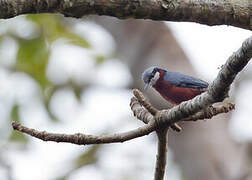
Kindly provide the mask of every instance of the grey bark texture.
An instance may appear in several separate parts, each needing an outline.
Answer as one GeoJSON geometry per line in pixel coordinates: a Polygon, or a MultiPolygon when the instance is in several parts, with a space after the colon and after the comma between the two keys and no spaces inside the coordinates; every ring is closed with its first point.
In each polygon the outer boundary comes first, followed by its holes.
{"type": "Polygon", "coordinates": [[[10,18],[18,15],[30,13],[60,13],[66,16],[75,17],[79,18],[85,15],[91,15],[91,14],[112,16],[123,19],[129,18],[142,19],[162,20],[169,21],[177,21],[196,22],[209,25],[230,25],[246,29],[252,29],[252,22],[251,18],[252,12],[252,1],[246,0],[178,0],[118,0],[114,1],[108,0],[34,0],[0,0],[0,18],[10,18]]]}

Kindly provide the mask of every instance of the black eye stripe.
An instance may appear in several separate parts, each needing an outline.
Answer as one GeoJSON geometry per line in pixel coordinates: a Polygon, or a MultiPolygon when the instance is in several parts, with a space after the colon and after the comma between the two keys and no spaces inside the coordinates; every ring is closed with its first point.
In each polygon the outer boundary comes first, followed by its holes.
{"type": "Polygon", "coordinates": [[[153,77],[154,77],[157,71],[153,71],[151,75],[153,77]]]}
{"type": "Polygon", "coordinates": [[[153,71],[150,76],[149,79],[150,82],[151,80],[155,75],[156,71],[153,71]]]}

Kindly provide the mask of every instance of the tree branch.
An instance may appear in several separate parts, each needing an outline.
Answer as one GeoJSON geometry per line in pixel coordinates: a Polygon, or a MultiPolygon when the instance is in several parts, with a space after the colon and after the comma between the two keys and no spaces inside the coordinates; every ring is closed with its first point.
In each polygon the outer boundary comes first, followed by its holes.
{"type": "Polygon", "coordinates": [[[163,180],[164,178],[166,164],[167,158],[168,139],[168,128],[164,128],[157,131],[158,141],[158,152],[156,158],[156,165],[155,169],[154,180],[163,180]]]}
{"type": "Polygon", "coordinates": [[[232,55],[222,67],[217,77],[209,86],[207,92],[201,94],[201,95],[197,96],[191,100],[183,102],[179,105],[172,108],[168,110],[159,111],[155,117],[160,126],[166,126],[176,122],[180,121],[185,118],[189,117],[215,103],[223,101],[228,96],[228,92],[233,81],[236,76],[248,63],[252,56],[252,36],[244,41],[241,48],[232,55]]]}
{"type": "MultiPolygon", "coordinates": [[[[137,99],[133,97],[131,100],[131,108],[135,116],[146,124],[148,124],[137,129],[129,131],[124,133],[120,133],[108,135],[97,135],[99,136],[92,135],[88,135],[79,133],[73,134],[63,134],[49,133],[45,131],[40,131],[30,128],[24,126],[16,122],[12,122],[13,129],[32,136],[39,139],[45,141],[64,142],[82,145],[97,144],[114,143],[123,142],[139,137],[147,135],[152,132],[156,130],[156,124],[154,121],[154,117],[144,108],[140,104],[137,99]]],[[[219,113],[228,112],[234,109],[234,104],[229,104],[225,106],[214,108],[210,111],[206,110],[203,112],[199,112],[192,116],[184,119],[184,121],[195,121],[197,120],[211,118],[219,113]]]]}
{"type": "MultiPolygon", "coordinates": [[[[154,117],[157,114],[158,110],[154,107],[147,101],[142,93],[139,93],[141,92],[135,89],[133,89],[133,93],[136,98],[137,98],[139,103],[147,109],[149,113],[150,112],[154,117]]],[[[170,126],[174,131],[180,132],[183,129],[176,123],[175,123],[170,126]]]]}
{"type": "MultiPolygon", "coordinates": [[[[164,127],[166,128],[159,128],[156,132],[156,133],[158,137],[158,150],[156,158],[156,165],[155,169],[154,180],[163,180],[165,172],[166,163],[167,159],[167,155],[168,137],[168,131],[169,127],[164,127]]],[[[134,96],[131,100],[130,106],[135,116],[137,114],[141,115],[146,116],[143,120],[144,123],[148,123],[149,121],[150,120],[146,117],[151,117],[153,120],[153,116],[155,116],[158,112],[158,110],[154,107],[146,100],[144,96],[139,90],[135,89],[133,89],[133,93],[135,97],[134,96]],[[135,112],[134,109],[138,111],[139,112],[135,112]],[[144,108],[140,107],[144,105],[144,108]],[[148,113],[152,114],[150,115],[146,114],[148,113]]],[[[180,131],[182,130],[180,126],[175,123],[176,124],[171,125],[171,128],[176,131],[180,131]]]]}
{"type": "Polygon", "coordinates": [[[100,136],[81,134],[82,133],[70,134],[65,134],[49,133],[45,131],[40,131],[30,128],[23,126],[19,123],[15,122],[12,122],[13,129],[29,135],[42,140],[45,141],[63,142],[76,144],[80,145],[97,144],[116,143],[123,142],[139,137],[146,135],[154,131],[155,127],[152,121],[150,123],[141,127],[137,129],[122,133],[107,135],[98,135],[100,136]]]}
{"type": "Polygon", "coordinates": [[[11,123],[14,129],[45,141],[65,142],[84,145],[87,144],[92,144],[111,143],[122,142],[146,135],[158,129],[168,127],[175,123],[179,121],[188,120],[197,120],[206,117],[210,117],[224,111],[225,112],[234,109],[234,105],[232,105],[228,108],[218,108],[215,110],[209,109],[209,106],[215,103],[224,100],[228,96],[228,92],[231,84],[236,76],[246,65],[249,61],[252,56],[252,37],[249,37],[242,45],[242,47],[229,58],[225,65],[223,65],[216,79],[209,86],[208,91],[196,97],[191,100],[184,102],[179,105],[167,110],[158,111],[154,118],[146,109],[142,108],[140,104],[136,102],[136,98],[131,98],[131,106],[132,110],[137,118],[148,124],[144,126],[134,130],[128,132],[109,135],[102,135],[98,136],[81,134],[79,133],[71,135],[64,134],[60,134],[48,133],[44,131],[39,131],[25,127],[15,122],[11,123]],[[211,113],[206,113],[208,109],[211,113]],[[199,112],[203,110],[205,112],[199,112]]]}
{"type": "MultiPolygon", "coordinates": [[[[135,116],[146,124],[150,123],[148,122],[152,120],[153,120],[153,116],[148,112],[149,110],[154,108],[145,98],[141,91],[134,89],[133,92],[135,96],[131,100],[130,106],[135,116]],[[145,104],[148,104],[147,108],[143,105],[145,104]],[[145,107],[144,109],[142,106],[142,105],[145,107]]],[[[215,116],[222,113],[227,113],[235,109],[235,104],[231,103],[222,103],[224,104],[213,106],[207,107],[207,108],[188,117],[181,120],[179,121],[194,121],[206,119],[210,119],[215,116]]]]}
{"type": "Polygon", "coordinates": [[[0,18],[10,18],[18,15],[30,13],[60,13],[66,16],[75,17],[79,18],[85,15],[89,15],[91,14],[112,16],[123,19],[129,18],[142,19],[146,19],[170,21],[174,21],[195,22],[208,25],[230,25],[251,30],[252,28],[252,20],[251,16],[252,12],[252,1],[244,0],[236,1],[238,0],[159,0],[117,0],[113,1],[107,0],[49,0],[42,1],[38,0],[0,0],[0,18]]]}
{"type": "Polygon", "coordinates": [[[229,113],[227,112],[231,111],[235,109],[235,104],[229,103],[227,104],[220,105],[215,107],[216,106],[211,106],[202,111],[198,112],[195,114],[187,118],[183,119],[183,121],[194,121],[206,119],[210,119],[215,116],[222,113],[229,113]]]}

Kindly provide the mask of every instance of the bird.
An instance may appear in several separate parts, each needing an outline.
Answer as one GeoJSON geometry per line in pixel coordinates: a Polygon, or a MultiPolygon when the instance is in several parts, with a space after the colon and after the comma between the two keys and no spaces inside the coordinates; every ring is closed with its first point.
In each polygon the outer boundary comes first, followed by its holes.
{"type": "Polygon", "coordinates": [[[181,102],[189,100],[199,95],[207,90],[209,84],[206,82],[200,79],[174,71],[170,71],[157,67],[151,67],[147,69],[142,73],[142,78],[145,84],[146,84],[144,89],[147,90],[150,86],[154,88],[164,99],[173,104],[176,105],[180,104],[181,102]]]}

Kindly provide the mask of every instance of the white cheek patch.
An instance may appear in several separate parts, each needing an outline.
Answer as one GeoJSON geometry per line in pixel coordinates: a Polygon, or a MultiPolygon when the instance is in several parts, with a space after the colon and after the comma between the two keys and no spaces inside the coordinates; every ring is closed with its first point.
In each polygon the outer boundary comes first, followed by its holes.
{"type": "Polygon", "coordinates": [[[160,73],[158,72],[157,71],[152,79],[151,78],[150,84],[151,86],[155,85],[160,76],[160,73]]]}

